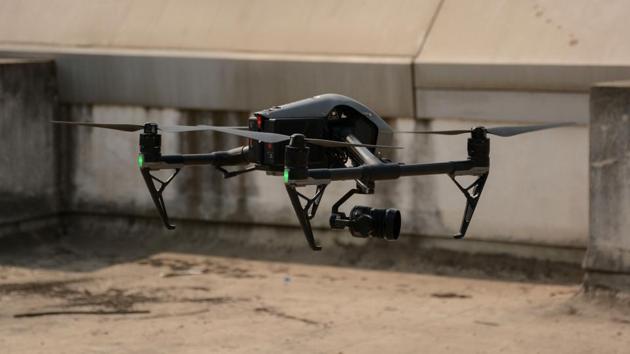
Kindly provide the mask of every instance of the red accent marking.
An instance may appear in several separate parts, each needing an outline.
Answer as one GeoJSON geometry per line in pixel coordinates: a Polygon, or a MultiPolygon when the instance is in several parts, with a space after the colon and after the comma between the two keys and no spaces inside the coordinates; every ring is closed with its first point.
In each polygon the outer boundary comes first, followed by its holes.
{"type": "Polygon", "coordinates": [[[259,130],[262,129],[262,122],[263,124],[262,116],[258,115],[256,116],[257,118],[257,126],[259,130]]]}

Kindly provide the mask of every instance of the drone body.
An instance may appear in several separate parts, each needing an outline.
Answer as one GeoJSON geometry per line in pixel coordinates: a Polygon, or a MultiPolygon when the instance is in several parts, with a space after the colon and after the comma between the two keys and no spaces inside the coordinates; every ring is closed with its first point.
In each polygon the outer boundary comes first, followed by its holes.
{"type": "MultiPolygon", "coordinates": [[[[249,119],[248,130],[291,135],[298,132],[310,138],[346,141],[350,143],[359,142],[368,144],[391,145],[393,132],[391,128],[381,117],[364,105],[350,98],[334,94],[325,94],[256,112],[249,119]]],[[[249,161],[256,164],[260,169],[281,174],[284,169],[284,156],[286,143],[265,143],[249,139],[249,161]]],[[[318,146],[311,146],[309,153],[308,168],[325,168],[344,167],[347,155],[343,148],[337,149],[318,146]]],[[[369,149],[381,158],[387,155],[387,150],[382,148],[369,149]]]]}
{"type": "Polygon", "coordinates": [[[459,232],[456,238],[464,237],[486,182],[490,166],[490,144],[488,134],[506,137],[533,131],[563,126],[569,124],[553,124],[529,126],[488,128],[480,127],[466,130],[394,132],[384,120],[366,106],[350,98],[334,94],[325,94],[256,112],[250,116],[247,127],[193,126],[174,126],[160,127],[153,122],[142,125],[81,122],[53,122],[58,124],[78,125],[126,131],[140,131],[138,165],[164,225],[169,229],[175,228],[169,220],[162,193],[183,167],[193,165],[212,165],[223,173],[226,179],[259,170],[274,176],[282,176],[288,196],[309,245],[314,250],[321,249],[313,234],[310,221],[315,215],[326,188],[332,182],[338,180],[355,180],[357,185],[333,204],[329,226],[336,229],[348,228],[353,236],[365,238],[370,237],[392,240],[399,238],[401,223],[401,213],[395,209],[377,209],[365,206],[355,206],[348,215],[338,210],[353,194],[374,194],[376,181],[411,176],[447,174],[465,196],[466,204],[459,232]],[[398,147],[390,146],[394,133],[433,134],[449,135],[470,134],[467,145],[468,155],[465,160],[420,164],[407,164],[389,161],[387,151],[398,147]],[[248,138],[248,144],[228,150],[201,154],[163,155],[161,149],[161,132],[191,132],[212,131],[248,138]],[[150,172],[163,169],[175,171],[166,181],[158,179],[150,172]],[[455,178],[462,175],[475,176],[475,181],[465,188],[455,178]],[[317,186],[315,194],[309,197],[299,192],[298,188],[309,185],[317,186]],[[229,171],[228,166],[246,166],[229,171]]]}

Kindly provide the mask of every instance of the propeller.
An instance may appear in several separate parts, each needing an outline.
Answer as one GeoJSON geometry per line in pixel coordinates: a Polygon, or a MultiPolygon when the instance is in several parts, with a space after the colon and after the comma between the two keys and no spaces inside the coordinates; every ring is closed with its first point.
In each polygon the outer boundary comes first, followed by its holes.
{"type": "MultiPolygon", "coordinates": [[[[485,133],[502,137],[509,137],[530,132],[566,126],[572,126],[577,124],[575,123],[554,123],[550,124],[533,125],[523,126],[507,126],[487,128],[483,127],[475,128],[477,129],[481,129],[485,131],[485,133]]],[[[429,131],[398,131],[394,133],[427,134],[450,135],[456,135],[470,133],[474,130],[472,129],[466,130],[451,130],[429,131]]]]}
{"type": "MultiPolygon", "coordinates": [[[[163,132],[176,133],[206,131],[213,131],[247,138],[267,143],[277,143],[290,140],[292,136],[276,133],[251,131],[244,127],[213,126],[205,125],[191,126],[177,125],[171,126],[164,126],[157,128],[163,132]]],[[[104,123],[82,122],[58,121],[52,121],[52,123],[57,124],[92,127],[110,129],[129,132],[139,131],[144,130],[145,126],[138,124],[116,124],[104,123]]],[[[308,143],[325,147],[362,147],[392,149],[402,149],[402,147],[394,146],[353,143],[343,142],[331,140],[319,139],[305,137],[305,141],[308,143]]]]}
{"type": "MultiPolygon", "coordinates": [[[[145,126],[144,124],[127,124],[105,123],[83,122],[61,121],[51,121],[51,123],[56,124],[79,126],[84,126],[102,128],[130,132],[139,131],[144,130],[145,126]]],[[[176,125],[172,126],[160,127],[157,129],[167,132],[177,133],[178,132],[184,132],[197,131],[196,126],[189,126],[176,125]]],[[[226,126],[222,128],[237,129],[248,129],[248,126],[226,126]]]]}
{"type": "Polygon", "coordinates": [[[117,124],[103,123],[81,122],[59,121],[51,121],[51,123],[56,124],[68,125],[81,126],[95,127],[115,130],[122,131],[130,132],[139,131],[144,129],[144,125],[132,124],[117,124]]]}

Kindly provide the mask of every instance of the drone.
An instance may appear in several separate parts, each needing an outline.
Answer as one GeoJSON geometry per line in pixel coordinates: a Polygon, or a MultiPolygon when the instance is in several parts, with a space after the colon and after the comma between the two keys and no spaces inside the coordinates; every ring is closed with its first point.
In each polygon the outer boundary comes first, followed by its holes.
{"type": "Polygon", "coordinates": [[[489,175],[490,161],[490,135],[509,137],[525,133],[575,124],[561,123],[537,125],[431,131],[394,131],[379,115],[363,104],[351,98],[336,94],[323,94],[317,96],[255,112],[248,118],[248,126],[241,127],[235,126],[185,125],[159,126],[155,123],[135,124],[119,124],[65,121],[55,121],[51,123],[111,129],[128,132],[140,132],[138,166],[164,226],[168,229],[176,228],[169,219],[163,197],[163,192],[184,166],[211,165],[228,178],[255,171],[264,171],[268,175],[282,177],[290,201],[310,248],[315,251],[323,249],[314,236],[310,221],[315,216],[326,188],[333,181],[354,180],[357,185],[338,200],[332,207],[329,223],[332,229],[348,228],[352,236],[362,238],[377,238],[391,241],[399,239],[401,224],[401,212],[393,208],[382,209],[365,206],[354,206],[348,215],[338,209],[355,194],[374,194],[376,181],[397,179],[401,177],[445,174],[449,176],[465,197],[466,204],[457,239],[464,238],[489,175]],[[467,159],[456,161],[405,164],[387,159],[387,152],[401,147],[391,145],[394,134],[426,134],[449,135],[470,134],[467,143],[467,159]],[[198,154],[161,154],[161,133],[201,132],[210,131],[247,138],[247,144],[229,150],[198,154]],[[460,176],[474,176],[474,181],[466,187],[456,180],[460,176]],[[170,177],[162,180],[152,173],[159,170],[172,170],[170,177]],[[315,186],[313,197],[301,193],[298,188],[315,186]]]}

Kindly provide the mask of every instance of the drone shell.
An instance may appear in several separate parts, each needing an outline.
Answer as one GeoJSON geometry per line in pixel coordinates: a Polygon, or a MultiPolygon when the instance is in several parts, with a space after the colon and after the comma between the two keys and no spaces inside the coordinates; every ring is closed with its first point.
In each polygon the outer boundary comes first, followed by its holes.
{"type": "MultiPolygon", "coordinates": [[[[324,94],[320,95],[286,104],[280,106],[276,106],[254,113],[254,115],[261,115],[269,119],[294,119],[305,118],[309,119],[318,118],[330,118],[332,114],[338,110],[345,108],[350,108],[360,114],[362,120],[370,122],[369,126],[373,128],[376,137],[375,141],[362,141],[363,143],[383,145],[391,145],[393,136],[393,130],[378,114],[363,104],[349,97],[338,94],[324,94]]],[[[387,150],[383,149],[376,149],[376,153],[382,157],[386,156],[387,150]]],[[[355,133],[361,135],[359,131],[355,133]]]]}

